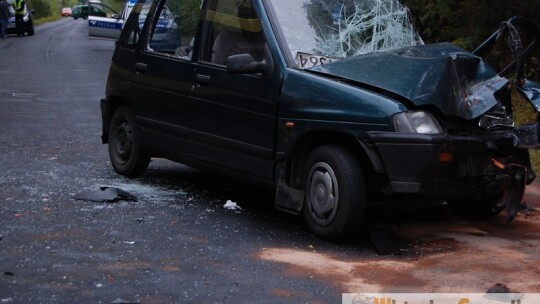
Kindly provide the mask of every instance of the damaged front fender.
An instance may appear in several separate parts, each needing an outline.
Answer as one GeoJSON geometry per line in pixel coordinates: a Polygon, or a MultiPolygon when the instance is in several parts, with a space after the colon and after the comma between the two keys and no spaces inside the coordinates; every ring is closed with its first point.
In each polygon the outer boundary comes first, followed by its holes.
{"type": "Polygon", "coordinates": [[[540,112],[540,83],[528,80],[525,79],[522,85],[516,87],[519,92],[527,99],[534,108],[537,113],[540,112]]]}

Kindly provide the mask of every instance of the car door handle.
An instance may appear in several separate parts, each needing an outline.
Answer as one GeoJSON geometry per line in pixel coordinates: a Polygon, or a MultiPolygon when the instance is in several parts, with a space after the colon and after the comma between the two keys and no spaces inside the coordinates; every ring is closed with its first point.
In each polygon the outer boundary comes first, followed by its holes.
{"type": "Polygon", "coordinates": [[[137,62],[136,64],[135,62],[135,70],[138,72],[146,72],[147,70],[147,64],[141,62],[137,62]]]}
{"type": "Polygon", "coordinates": [[[200,84],[205,85],[210,83],[211,77],[209,75],[197,74],[196,73],[195,81],[200,84]]]}

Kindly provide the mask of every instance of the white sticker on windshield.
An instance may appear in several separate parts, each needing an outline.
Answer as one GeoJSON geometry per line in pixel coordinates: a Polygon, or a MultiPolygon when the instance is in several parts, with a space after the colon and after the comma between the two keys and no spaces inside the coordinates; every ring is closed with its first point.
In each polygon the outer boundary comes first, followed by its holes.
{"type": "Polygon", "coordinates": [[[310,54],[301,52],[297,52],[296,58],[296,62],[300,69],[306,69],[311,68],[315,66],[333,62],[339,60],[339,58],[336,58],[310,54]]]}

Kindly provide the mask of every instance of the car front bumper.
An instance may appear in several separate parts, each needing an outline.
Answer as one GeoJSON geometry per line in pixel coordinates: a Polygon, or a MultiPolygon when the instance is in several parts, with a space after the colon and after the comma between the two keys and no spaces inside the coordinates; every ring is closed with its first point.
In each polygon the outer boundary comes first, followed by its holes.
{"type": "Polygon", "coordinates": [[[516,137],[512,132],[493,133],[483,138],[479,137],[437,135],[411,134],[388,132],[368,132],[369,136],[374,146],[369,154],[376,171],[387,176],[390,193],[413,193],[448,199],[456,199],[474,196],[480,198],[504,192],[509,178],[508,170],[504,170],[506,165],[524,167],[527,183],[531,183],[535,176],[530,167],[528,150],[515,147],[516,137]]]}

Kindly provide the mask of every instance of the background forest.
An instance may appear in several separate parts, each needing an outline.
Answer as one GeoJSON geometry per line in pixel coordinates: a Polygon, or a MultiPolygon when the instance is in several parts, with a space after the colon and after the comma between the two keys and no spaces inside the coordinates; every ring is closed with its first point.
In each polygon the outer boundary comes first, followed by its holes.
{"type": "Polygon", "coordinates": [[[534,0],[522,1],[510,0],[404,0],[403,2],[411,11],[412,18],[416,28],[424,41],[429,42],[450,41],[458,44],[470,50],[477,46],[487,37],[497,29],[502,21],[506,20],[515,15],[519,15],[535,21],[540,21],[540,0],[534,0]]]}

